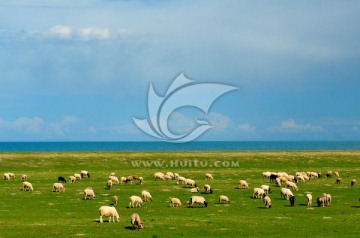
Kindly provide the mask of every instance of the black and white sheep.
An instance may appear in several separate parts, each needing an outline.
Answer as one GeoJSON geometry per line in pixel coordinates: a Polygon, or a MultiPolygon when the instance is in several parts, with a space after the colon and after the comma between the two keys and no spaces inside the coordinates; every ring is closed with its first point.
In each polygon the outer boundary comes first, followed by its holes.
{"type": "Polygon", "coordinates": [[[206,207],[208,206],[208,202],[206,201],[204,197],[200,196],[192,196],[189,201],[189,204],[192,208],[194,204],[203,205],[206,207]]]}

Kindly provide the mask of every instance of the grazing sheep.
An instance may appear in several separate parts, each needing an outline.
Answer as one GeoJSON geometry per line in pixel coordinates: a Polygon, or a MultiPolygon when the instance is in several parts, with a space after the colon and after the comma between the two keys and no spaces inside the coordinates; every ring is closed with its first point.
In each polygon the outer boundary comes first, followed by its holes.
{"type": "Polygon", "coordinates": [[[113,180],[108,180],[106,184],[106,188],[110,190],[111,189],[113,184],[112,181],[113,180]]]}
{"type": "Polygon", "coordinates": [[[181,206],[181,202],[180,199],[176,198],[169,198],[170,202],[170,207],[177,207],[181,206]]]}
{"type": "Polygon", "coordinates": [[[296,177],[299,182],[305,182],[305,177],[303,175],[299,175],[296,177]]]}
{"type": "Polygon", "coordinates": [[[165,175],[161,172],[156,172],[154,175],[154,180],[165,180],[165,175]]]}
{"type": "Polygon", "coordinates": [[[128,199],[130,199],[130,202],[129,207],[132,208],[137,207],[139,206],[140,208],[143,203],[143,200],[138,196],[132,196],[128,199]]]}
{"type": "Polygon", "coordinates": [[[239,183],[239,189],[245,189],[249,188],[249,186],[247,182],[248,181],[242,180],[240,180],[239,183]]]}
{"type": "Polygon", "coordinates": [[[278,177],[279,176],[275,173],[272,173],[270,176],[270,182],[274,182],[278,177]]]}
{"type": "Polygon", "coordinates": [[[261,185],[261,189],[263,189],[266,195],[267,194],[272,192],[272,190],[271,190],[269,185],[261,185]]]}
{"type": "MultiPolygon", "coordinates": [[[[70,183],[74,183],[76,181],[76,177],[72,175],[70,176],[69,177],[69,181],[70,183]]],[[[66,181],[65,180],[65,182],[66,182],[66,181]]]]}
{"type": "Polygon", "coordinates": [[[332,171],[327,171],[326,175],[324,176],[327,178],[333,177],[332,176],[332,171]]]}
{"type": "Polygon", "coordinates": [[[74,176],[75,176],[77,180],[81,180],[82,176],[81,178],[81,174],[74,174],[74,176]]]}
{"type": "Polygon", "coordinates": [[[265,207],[267,208],[271,208],[272,207],[271,202],[271,201],[270,197],[265,195],[263,199],[265,207]]]}
{"type": "Polygon", "coordinates": [[[137,180],[138,177],[135,175],[131,175],[127,177],[127,179],[126,183],[130,182],[132,184],[133,179],[134,180],[137,180]]]}
{"type": "Polygon", "coordinates": [[[263,198],[263,197],[265,193],[265,191],[261,188],[254,188],[253,191],[253,198],[263,198]]]}
{"type": "Polygon", "coordinates": [[[326,206],[330,206],[332,201],[332,196],[329,194],[322,194],[325,195],[326,200],[325,204],[326,202],[326,206]]]}
{"type": "Polygon", "coordinates": [[[205,205],[206,208],[208,206],[208,202],[206,201],[204,197],[200,196],[192,196],[190,199],[190,206],[193,207],[193,204],[204,205],[205,205]]]}
{"type": "Polygon", "coordinates": [[[278,177],[274,180],[276,181],[276,185],[277,187],[281,187],[281,182],[279,177],[278,177]]]}
{"type": "Polygon", "coordinates": [[[196,188],[191,188],[190,191],[192,193],[199,193],[199,191],[200,191],[198,187],[194,187],[196,188]]]}
{"type": "Polygon", "coordinates": [[[213,192],[212,187],[211,189],[210,185],[206,184],[204,185],[205,193],[209,193],[212,194],[213,192]]]}
{"type": "Polygon", "coordinates": [[[4,173],[3,178],[5,180],[10,180],[10,175],[8,173],[4,173]]]}
{"type": "Polygon", "coordinates": [[[283,176],[279,176],[278,179],[279,179],[281,183],[285,183],[289,180],[287,178],[283,176]]]}
{"type": "Polygon", "coordinates": [[[337,177],[341,177],[340,176],[338,171],[334,171],[334,175],[337,177]]]}
{"type": "Polygon", "coordinates": [[[319,177],[318,173],[314,172],[309,172],[308,176],[311,178],[319,178],[319,177]]]}
{"type": "Polygon", "coordinates": [[[164,176],[165,180],[172,180],[172,178],[169,174],[165,174],[164,176]]]}
{"type": "Polygon", "coordinates": [[[175,178],[175,177],[174,173],[170,172],[166,172],[165,176],[168,177],[172,180],[176,179],[175,178]]]}
{"type": "Polygon", "coordinates": [[[27,182],[23,182],[22,185],[22,190],[25,191],[33,191],[33,187],[31,183],[27,182]]]}
{"type": "Polygon", "coordinates": [[[21,178],[20,181],[24,181],[23,182],[27,180],[27,176],[28,175],[24,174],[22,176],[21,174],[21,178]]]}
{"type": "Polygon", "coordinates": [[[352,179],[351,182],[351,187],[354,187],[355,186],[357,181],[355,180],[357,179],[352,179]]]}
{"type": "Polygon", "coordinates": [[[151,192],[149,192],[145,190],[143,190],[142,193],[142,197],[144,201],[145,202],[149,201],[147,200],[153,201],[153,199],[150,193],[151,192]]]}
{"type": "Polygon", "coordinates": [[[54,183],[53,186],[53,190],[51,191],[56,192],[65,192],[65,188],[62,183],[54,183]]]}
{"type": "Polygon", "coordinates": [[[224,195],[220,195],[218,201],[219,204],[223,202],[228,203],[230,203],[230,201],[228,197],[224,195]]]}
{"type": "Polygon", "coordinates": [[[118,197],[116,196],[114,196],[112,197],[113,201],[113,205],[116,206],[118,203],[118,197]]]}
{"type": "Polygon", "coordinates": [[[306,197],[307,201],[306,199],[307,206],[311,206],[312,204],[312,195],[310,194],[306,194],[306,197]]]}
{"type": "Polygon", "coordinates": [[[117,222],[121,221],[120,220],[120,217],[115,207],[106,206],[102,206],[99,208],[100,222],[101,223],[103,223],[103,218],[101,217],[105,216],[109,217],[109,223],[111,223],[111,219],[114,223],[115,221],[115,217],[117,222]]]}
{"type": "Polygon", "coordinates": [[[138,179],[137,179],[139,183],[139,184],[143,184],[144,182],[144,181],[143,177],[138,177],[138,179]]]}
{"type": "Polygon", "coordinates": [[[262,174],[262,178],[265,179],[269,179],[272,173],[268,171],[267,172],[263,172],[262,174]]]}
{"type": "MultiPolygon", "coordinates": [[[[186,201],[185,200],[184,205],[188,205],[189,206],[190,205],[190,201],[186,201]]],[[[359,200],[360,202],[360,199],[359,200]]]]}
{"type": "Polygon", "coordinates": [[[289,201],[290,199],[290,206],[293,207],[295,206],[295,199],[296,201],[295,196],[290,196],[289,201]]]}
{"type": "Polygon", "coordinates": [[[185,187],[197,187],[197,185],[195,181],[191,179],[186,179],[185,182],[185,187]]]}
{"type": "Polygon", "coordinates": [[[186,179],[185,177],[179,176],[177,179],[177,184],[181,183],[179,182],[185,183],[186,179]]]}
{"type": "Polygon", "coordinates": [[[336,183],[339,184],[340,184],[342,180],[343,179],[339,177],[336,179],[336,183]]]}
{"type": "Polygon", "coordinates": [[[109,176],[109,180],[111,180],[113,184],[119,184],[120,183],[118,178],[115,176],[109,176]]]}
{"type": "Polygon", "coordinates": [[[278,177],[286,177],[284,178],[288,177],[288,174],[286,172],[277,172],[278,177]]]}
{"type": "Polygon", "coordinates": [[[120,184],[124,184],[128,182],[127,178],[125,177],[121,177],[120,180],[120,184]]]}
{"type": "Polygon", "coordinates": [[[294,196],[290,189],[286,188],[281,188],[281,192],[280,195],[281,193],[281,198],[289,200],[290,197],[293,196],[294,196]]]}
{"type": "Polygon", "coordinates": [[[111,172],[109,176],[116,176],[116,173],[115,172],[111,172]]]}
{"type": "Polygon", "coordinates": [[[291,188],[297,191],[298,191],[298,187],[297,186],[294,182],[286,181],[285,183],[285,187],[288,188],[290,187],[291,188]]]}
{"type": "Polygon", "coordinates": [[[80,173],[80,174],[82,178],[87,178],[85,177],[90,178],[90,175],[88,171],[84,170],[83,169],[80,173]]]}
{"type": "Polygon", "coordinates": [[[136,225],[138,229],[139,232],[139,229],[143,229],[144,227],[144,222],[140,220],[140,218],[138,214],[136,213],[135,213],[131,215],[130,221],[132,225],[134,231],[136,225]]]}
{"type": "Polygon", "coordinates": [[[206,173],[205,176],[206,179],[213,180],[214,179],[212,174],[208,173],[206,173]]]}
{"type": "Polygon", "coordinates": [[[86,200],[88,198],[92,197],[92,199],[95,199],[96,197],[94,192],[92,188],[86,188],[84,191],[84,197],[85,195],[84,200],[86,200]]]}
{"type": "Polygon", "coordinates": [[[177,179],[180,175],[178,173],[174,173],[174,179],[177,179]]]}
{"type": "Polygon", "coordinates": [[[317,198],[317,203],[319,207],[322,206],[320,207],[325,207],[326,203],[326,196],[322,196],[324,195],[321,196],[317,198]]]}
{"type": "Polygon", "coordinates": [[[58,182],[60,182],[63,183],[61,182],[66,183],[66,179],[64,177],[60,176],[58,178],[58,182]]]}

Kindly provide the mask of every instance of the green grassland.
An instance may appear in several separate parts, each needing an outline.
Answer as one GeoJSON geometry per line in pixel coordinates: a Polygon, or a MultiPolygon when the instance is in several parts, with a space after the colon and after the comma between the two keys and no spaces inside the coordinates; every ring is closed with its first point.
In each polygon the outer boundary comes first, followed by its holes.
{"type": "Polygon", "coordinates": [[[360,183],[351,188],[350,180],[354,178],[360,182],[360,151],[241,151],[215,152],[109,152],[85,153],[0,153],[0,172],[14,172],[17,179],[8,181],[0,180],[0,237],[226,237],[358,237],[360,233],[359,221],[360,217],[360,183]],[[268,180],[262,178],[261,173],[265,171],[277,172],[281,170],[293,175],[297,171],[312,171],[324,173],[328,170],[339,171],[343,183],[335,184],[335,178],[312,179],[304,183],[298,183],[299,191],[295,191],[296,207],[289,207],[289,201],[280,199],[280,189],[268,180]],[[189,200],[190,196],[189,188],[185,188],[173,180],[154,181],[153,174],[157,172],[177,172],[182,176],[196,180],[201,190],[199,195],[204,196],[209,203],[208,208],[169,207],[169,197],[178,197],[183,202],[189,200]],[[102,205],[112,205],[112,195],[120,197],[117,209],[122,218],[119,223],[99,223],[98,208],[102,205]],[[92,177],[65,184],[66,192],[51,192],[53,183],[57,181],[58,176],[67,177],[82,170],[88,170],[92,177]],[[142,176],[146,182],[141,185],[136,183],[115,185],[109,190],[104,187],[110,172],[115,172],[118,177],[133,175],[142,176]],[[252,189],[263,184],[269,184],[273,191],[270,195],[272,202],[272,209],[265,209],[262,199],[252,199],[252,189]],[[315,201],[324,192],[332,195],[333,201],[330,207],[320,208],[314,203],[312,207],[306,207],[305,192],[311,192],[315,201]],[[129,196],[134,195],[140,196],[143,189],[151,191],[154,201],[145,203],[141,208],[129,208],[129,196]],[[145,223],[145,228],[139,231],[131,230],[130,215],[137,212],[145,223]],[[34,191],[30,192],[21,191],[20,174],[27,174],[29,182],[33,183],[34,191]],[[86,187],[92,187],[97,195],[95,200],[84,200],[83,191],[86,187]],[[246,179],[250,185],[250,189],[237,189],[239,179],[246,179]],[[217,204],[219,195],[226,195],[231,199],[231,204],[217,204]],[[211,184],[214,194],[202,194],[206,183],[211,184]],[[203,175],[208,172],[212,173],[215,179],[209,182],[203,175]],[[158,167],[152,161],[161,161],[163,167],[158,167]],[[137,168],[131,161],[141,162],[137,168]],[[202,161],[197,167],[195,161],[202,161]],[[178,164],[187,160],[188,164],[178,164]],[[148,163],[148,168],[141,161],[148,163]]]}

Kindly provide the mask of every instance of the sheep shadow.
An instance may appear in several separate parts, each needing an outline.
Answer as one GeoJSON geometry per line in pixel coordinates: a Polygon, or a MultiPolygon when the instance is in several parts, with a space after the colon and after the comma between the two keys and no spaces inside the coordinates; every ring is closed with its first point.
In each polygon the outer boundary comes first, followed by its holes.
{"type": "Polygon", "coordinates": [[[256,207],[259,209],[267,209],[267,208],[262,206],[260,207],[256,207]]]}
{"type": "Polygon", "coordinates": [[[353,208],[360,208],[360,206],[350,206],[353,208]]]}
{"type": "Polygon", "coordinates": [[[131,230],[136,230],[131,226],[128,226],[124,227],[124,229],[131,230]]]}

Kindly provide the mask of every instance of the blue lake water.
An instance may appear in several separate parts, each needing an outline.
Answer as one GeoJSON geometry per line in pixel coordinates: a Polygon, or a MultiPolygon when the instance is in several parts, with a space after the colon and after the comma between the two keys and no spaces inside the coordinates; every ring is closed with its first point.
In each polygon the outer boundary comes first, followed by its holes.
{"type": "Polygon", "coordinates": [[[360,150],[360,141],[193,141],[193,142],[177,144],[176,143],[160,142],[0,142],[0,152],[75,152],[87,151],[91,152],[100,151],[201,151],[220,150],[224,151],[245,150],[277,150],[281,151],[294,150],[360,150]]]}

